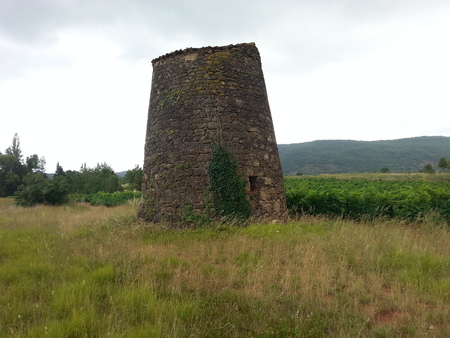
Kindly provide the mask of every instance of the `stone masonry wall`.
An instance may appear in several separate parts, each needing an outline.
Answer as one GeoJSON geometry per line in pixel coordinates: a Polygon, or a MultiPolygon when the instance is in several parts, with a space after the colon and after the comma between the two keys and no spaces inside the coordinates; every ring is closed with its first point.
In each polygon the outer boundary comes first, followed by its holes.
{"type": "Polygon", "coordinates": [[[220,142],[237,158],[240,174],[247,178],[247,190],[251,200],[253,218],[285,220],[287,214],[283,178],[259,53],[254,43],[218,47],[191,48],[167,54],[153,60],[153,73],[145,149],[143,184],[143,200],[139,215],[147,221],[173,221],[180,218],[186,205],[191,205],[196,213],[204,212],[208,199],[208,176],[207,169],[212,157],[212,146],[220,142]]]}

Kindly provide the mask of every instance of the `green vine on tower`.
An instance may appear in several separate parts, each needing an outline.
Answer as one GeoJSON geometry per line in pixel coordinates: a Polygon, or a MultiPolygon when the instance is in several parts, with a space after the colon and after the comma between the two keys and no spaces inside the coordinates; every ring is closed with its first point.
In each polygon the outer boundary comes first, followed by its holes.
{"type": "Polygon", "coordinates": [[[209,190],[212,196],[212,202],[216,217],[227,217],[242,219],[249,219],[251,212],[250,202],[247,197],[246,190],[246,179],[238,174],[238,166],[237,161],[233,155],[224,146],[220,145],[213,148],[211,161],[208,168],[208,173],[210,181],[209,190]]]}

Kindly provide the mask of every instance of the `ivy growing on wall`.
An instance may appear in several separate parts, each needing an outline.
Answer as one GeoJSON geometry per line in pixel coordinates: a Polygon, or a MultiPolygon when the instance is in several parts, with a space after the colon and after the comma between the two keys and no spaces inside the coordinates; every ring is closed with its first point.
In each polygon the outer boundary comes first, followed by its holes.
{"type": "Polygon", "coordinates": [[[238,166],[237,161],[233,155],[224,146],[220,145],[213,148],[212,159],[208,168],[208,173],[210,182],[209,189],[211,195],[213,208],[217,217],[228,217],[246,219],[250,217],[251,209],[249,200],[247,199],[246,188],[246,179],[238,175],[238,166]]]}

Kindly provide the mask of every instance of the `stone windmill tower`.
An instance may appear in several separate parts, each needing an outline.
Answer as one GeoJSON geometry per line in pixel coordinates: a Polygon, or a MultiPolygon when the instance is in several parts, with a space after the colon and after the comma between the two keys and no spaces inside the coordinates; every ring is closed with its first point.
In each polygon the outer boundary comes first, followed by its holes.
{"type": "Polygon", "coordinates": [[[218,142],[232,153],[237,161],[239,175],[245,177],[252,218],[268,220],[272,219],[283,220],[287,217],[284,183],[259,53],[254,42],[220,47],[189,48],[164,55],[153,60],[153,73],[148,120],[143,174],[142,201],[139,216],[148,221],[175,221],[181,217],[183,206],[189,205],[195,213],[203,213],[208,204],[209,183],[208,166],[212,159],[213,148],[218,142]]]}

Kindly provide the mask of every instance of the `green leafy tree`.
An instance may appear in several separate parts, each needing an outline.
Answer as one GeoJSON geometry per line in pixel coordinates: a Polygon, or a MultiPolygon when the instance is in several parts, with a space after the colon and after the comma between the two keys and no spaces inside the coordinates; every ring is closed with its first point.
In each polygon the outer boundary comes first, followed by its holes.
{"type": "Polygon", "coordinates": [[[83,185],[81,180],[81,176],[80,172],[72,170],[69,170],[65,172],[65,176],[64,177],[66,180],[67,184],[69,188],[69,193],[76,194],[80,194],[84,193],[83,190],[83,185]]]}
{"type": "Polygon", "coordinates": [[[22,156],[20,148],[20,140],[17,134],[15,134],[12,143],[12,145],[5,150],[5,154],[0,154],[0,196],[3,197],[12,196],[22,182],[23,177],[27,174],[28,171],[26,166],[22,162],[22,156]]]}
{"type": "Polygon", "coordinates": [[[0,196],[3,197],[12,196],[17,189],[26,173],[26,171],[22,164],[18,158],[12,155],[0,155],[0,196]]]}
{"type": "Polygon", "coordinates": [[[97,164],[96,168],[91,171],[92,175],[91,179],[94,180],[97,191],[94,192],[108,192],[110,193],[123,190],[123,189],[119,182],[119,177],[115,173],[111,166],[106,163],[100,163],[102,164],[97,164]]]}
{"type": "Polygon", "coordinates": [[[449,166],[448,161],[444,158],[442,158],[439,160],[438,167],[444,170],[445,169],[449,168],[449,166]]]}
{"type": "Polygon", "coordinates": [[[58,205],[66,203],[68,200],[69,189],[66,180],[62,177],[58,177],[53,179],[46,179],[46,184],[44,192],[44,203],[47,204],[58,205]]]}
{"type": "Polygon", "coordinates": [[[38,154],[33,154],[33,155],[26,158],[26,162],[27,172],[29,172],[40,173],[45,174],[45,166],[46,162],[44,157],[39,158],[38,154]]]}
{"type": "Polygon", "coordinates": [[[137,191],[141,191],[142,180],[143,170],[139,165],[137,165],[132,169],[127,171],[124,178],[124,182],[128,185],[128,189],[130,190],[137,191]]]}
{"type": "Polygon", "coordinates": [[[70,170],[66,172],[64,177],[66,180],[70,193],[77,194],[94,194],[98,192],[105,192],[112,193],[118,191],[122,191],[123,189],[119,181],[119,177],[115,173],[111,166],[105,163],[100,163],[94,168],[88,168],[85,163],[80,167],[80,172],[70,170]]]}
{"type": "Polygon", "coordinates": [[[31,172],[36,168],[39,166],[39,157],[35,154],[26,158],[26,165],[29,172],[31,172]]]}
{"type": "Polygon", "coordinates": [[[63,168],[59,163],[58,161],[57,163],[55,172],[54,177],[54,178],[57,177],[66,176],[66,173],[63,168]]]}
{"type": "Polygon", "coordinates": [[[18,175],[11,171],[5,171],[7,172],[2,172],[0,176],[0,197],[5,197],[12,196],[17,189],[21,183],[21,179],[18,175]]]}
{"type": "Polygon", "coordinates": [[[13,196],[15,192],[22,183],[25,176],[30,173],[40,173],[44,175],[45,169],[45,158],[43,157],[39,158],[37,154],[27,157],[25,161],[22,160],[22,152],[20,148],[20,138],[16,133],[13,138],[11,146],[6,149],[4,154],[0,154],[0,196],[2,197],[13,196]]]}
{"type": "Polygon", "coordinates": [[[22,206],[32,206],[38,204],[43,204],[58,205],[67,202],[68,192],[68,188],[64,179],[57,178],[55,179],[48,179],[43,173],[31,173],[26,176],[23,181],[23,185],[21,185],[15,193],[15,204],[22,206]]]}
{"type": "Polygon", "coordinates": [[[21,161],[22,157],[22,155],[20,147],[20,139],[17,133],[16,133],[13,138],[12,145],[6,149],[6,155],[10,155],[15,157],[21,161]]]}
{"type": "Polygon", "coordinates": [[[434,174],[436,172],[433,166],[431,165],[433,164],[428,164],[424,166],[422,172],[430,174],[434,174]]]}

